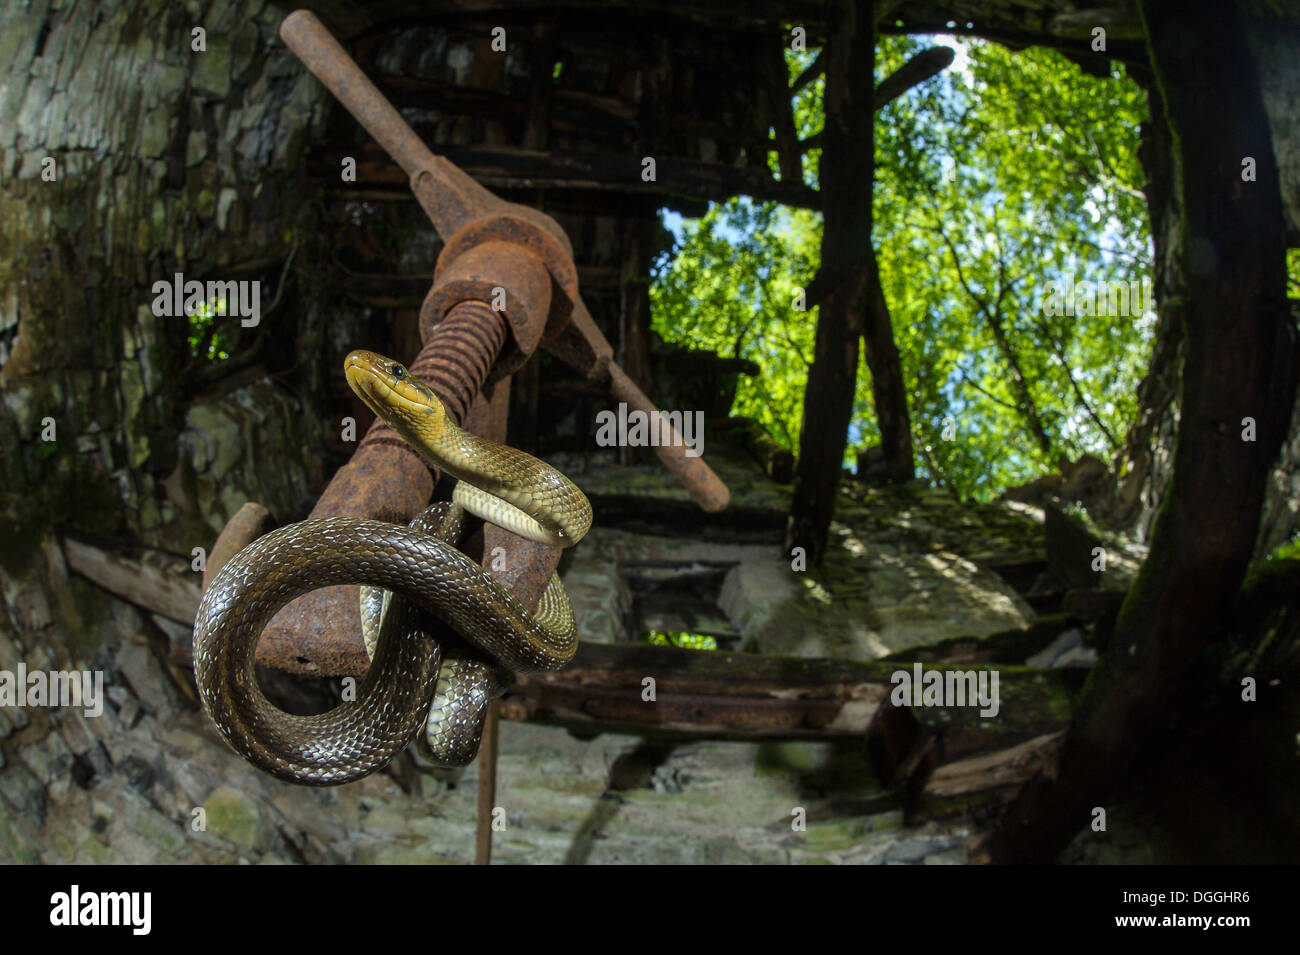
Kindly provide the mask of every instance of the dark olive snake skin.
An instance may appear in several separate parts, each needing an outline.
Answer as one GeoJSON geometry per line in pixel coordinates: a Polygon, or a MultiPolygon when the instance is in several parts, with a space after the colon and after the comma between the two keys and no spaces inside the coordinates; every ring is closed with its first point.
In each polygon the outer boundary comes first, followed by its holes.
{"type": "MultiPolygon", "coordinates": [[[[505,684],[498,676],[495,668],[462,639],[444,627],[437,640],[442,649],[442,661],[433,698],[425,721],[425,741],[434,763],[447,767],[463,766],[471,762],[477,754],[489,702],[503,692],[505,684]]],[[[401,599],[379,588],[363,586],[361,590],[362,632],[368,656],[373,660],[390,600],[401,599]]]]}
{"type": "MultiPolygon", "coordinates": [[[[488,702],[502,690],[497,668],[535,673],[562,668],[576,653],[577,637],[567,593],[554,575],[533,614],[456,547],[465,514],[459,503],[433,505],[406,526],[371,520],[341,518],[308,520],[275,530],[250,544],[225,565],[204,593],[196,619],[194,638],[195,675],[204,709],[230,745],[258,767],[282,779],[315,786],[352,782],[384,766],[426,727],[426,740],[436,761],[459,766],[475,758],[488,702]],[[322,715],[296,716],[278,709],[260,692],[254,668],[254,650],[262,630],[283,605],[311,590],[337,584],[362,584],[392,592],[374,643],[371,664],[354,697],[322,715]],[[436,638],[437,621],[460,638],[436,638]]],[[[517,451],[477,439],[436,418],[442,407],[430,405],[428,420],[389,422],[436,464],[448,444],[458,457],[448,469],[467,482],[480,470],[492,475],[485,488],[547,527],[570,544],[581,538],[590,523],[590,505],[577,489],[550,466],[517,451]],[[546,508],[559,493],[565,510],[557,515],[546,508]],[[506,474],[492,469],[498,459],[506,474]]],[[[401,366],[363,352],[349,356],[348,374],[354,388],[354,357],[364,356],[362,371],[380,376],[401,366]]],[[[492,519],[512,528],[518,514],[499,514],[494,500],[484,504],[492,519]]],[[[412,394],[400,373],[397,386],[412,394]]],[[[424,402],[427,390],[413,382],[424,402]]],[[[374,619],[363,599],[363,615],[374,619]]]]}

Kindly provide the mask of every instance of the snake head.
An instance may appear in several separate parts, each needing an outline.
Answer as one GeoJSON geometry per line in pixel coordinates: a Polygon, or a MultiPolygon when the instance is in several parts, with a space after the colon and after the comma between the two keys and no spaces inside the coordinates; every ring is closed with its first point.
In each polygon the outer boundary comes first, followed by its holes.
{"type": "Polygon", "coordinates": [[[372,411],[410,442],[412,438],[442,429],[445,417],[443,405],[431,389],[417,379],[400,363],[369,351],[359,350],[350,353],[345,360],[344,371],[350,387],[372,411]]]}

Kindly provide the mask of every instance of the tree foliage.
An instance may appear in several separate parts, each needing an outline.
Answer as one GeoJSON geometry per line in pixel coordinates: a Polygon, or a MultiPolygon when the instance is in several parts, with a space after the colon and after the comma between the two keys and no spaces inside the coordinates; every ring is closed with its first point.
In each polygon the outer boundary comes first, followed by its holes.
{"type": "MultiPolygon", "coordinates": [[[[1153,302],[1128,302],[1131,314],[1054,314],[1050,284],[1119,283],[1150,289],[1151,255],[1142,173],[1137,157],[1139,124],[1146,119],[1145,96],[1117,67],[1111,78],[1095,79],[1050,50],[1010,51],[994,43],[962,42],[953,68],[888,104],[877,116],[873,238],[909,393],[919,473],[963,497],[984,498],[1086,451],[1109,458],[1136,412],[1136,387],[1146,363],[1154,321],[1153,302]]],[[[743,384],[733,412],[758,418],[778,441],[795,450],[816,310],[798,311],[797,294],[812,279],[819,259],[821,215],[740,198],[716,206],[683,229],[683,239],[657,269],[651,293],[655,327],[666,338],[754,360],[763,374],[743,384]]],[[[878,439],[866,365],[862,365],[847,460],[878,439]]],[[[796,130],[805,139],[820,130],[823,81],[819,77],[793,97],[796,130]]],[[[877,83],[927,44],[922,38],[880,37],[877,83]]],[[[800,75],[816,53],[788,54],[790,76],[800,75]]],[[[805,154],[804,180],[816,185],[820,151],[805,154]]]]}
{"type": "Polygon", "coordinates": [[[686,240],[658,264],[651,288],[651,304],[655,330],[669,340],[756,362],[764,370],[759,377],[741,379],[732,413],[756,418],[784,447],[796,447],[802,410],[804,385],[813,355],[815,311],[797,311],[797,300],[817,269],[820,217],[810,211],[784,209],[771,203],[757,204],[743,198],[712,207],[702,219],[686,225],[686,240]]]}

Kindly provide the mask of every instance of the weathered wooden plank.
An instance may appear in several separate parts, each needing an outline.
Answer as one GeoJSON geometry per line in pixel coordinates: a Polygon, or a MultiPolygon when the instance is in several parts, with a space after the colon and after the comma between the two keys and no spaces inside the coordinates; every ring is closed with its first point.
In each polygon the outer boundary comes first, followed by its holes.
{"type": "Polygon", "coordinates": [[[952,757],[980,749],[977,737],[989,740],[985,748],[1010,745],[1063,727],[1068,719],[1070,702],[1080,681],[1078,674],[1016,667],[951,667],[927,665],[925,670],[998,670],[1000,707],[996,718],[982,718],[975,707],[894,707],[888,698],[895,688],[894,673],[911,667],[897,662],[790,658],[751,654],[695,651],[645,645],[607,645],[582,643],[572,664],[559,672],[518,676],[504,699],[503,716],[508,719],[563,723],[624,732],[668,732],[726,738],[824,739],[865,736],[888,711],[907,713],[926,730],[951,737],[952,757]],[[647,700],[648,680],[653,680],[654,700],[647,700]]]}
{"type": "Polygon", "coordinates": [[[913,825],[932,819],[998,811],[1016,796],[1025,782],[1057,756],[1064,730],[1042,735],[1010,747],[986,752],[938,766],[931,772],[918,793],[908,802],[907,823],[913,825]]]}
{"type": "Polygon", "coordinates": [[[68,566],[98,586],[138,606],[180,623],[193,624],[200,601],[200,581],[198,575],[188,570],[177,572],[185,563],[172,555],[153,552],[153,560],[145,560],[112,553],[65,536],[62,545],[68,566]]]}
{"type": "MultiPolygon", "coordinates": [[[[897,662],[791,658],[739,653],[686,650],[641,644],[581,644],[572,664],[555,673],[516,675],[502,700],[502,719],[557,724],[588,731],[733,739],[810,739],[864,738],[887,755],[879,767],[886,778],[894,777],[921,733],[940,744],[911,774],[920,781],[932,766],[996,748],[1006,748],[1063,727],[1080,678],[1075,673],[1014,667],[972,667],[999,670],[1000,709],[996,718],[981,718],[975,708],[895,707],[890,700],[895,672],[911,668],[897,662]]],[[[168,658],[178,666],[193,667],[188,649],[177,647],[168,658]]],[[[963,669],[926,664],[925,670],[963,669]]]]}

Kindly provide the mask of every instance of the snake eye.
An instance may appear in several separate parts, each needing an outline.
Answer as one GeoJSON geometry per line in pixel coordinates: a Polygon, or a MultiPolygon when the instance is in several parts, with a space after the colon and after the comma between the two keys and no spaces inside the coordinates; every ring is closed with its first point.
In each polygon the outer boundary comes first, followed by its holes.
{"type": "Polygon", "coordinates": [[[405,375],[405,370],[401,365],[395,364],[391,367],[391,372],[394,377],[399,380],[403,379],[405,375]]]}

